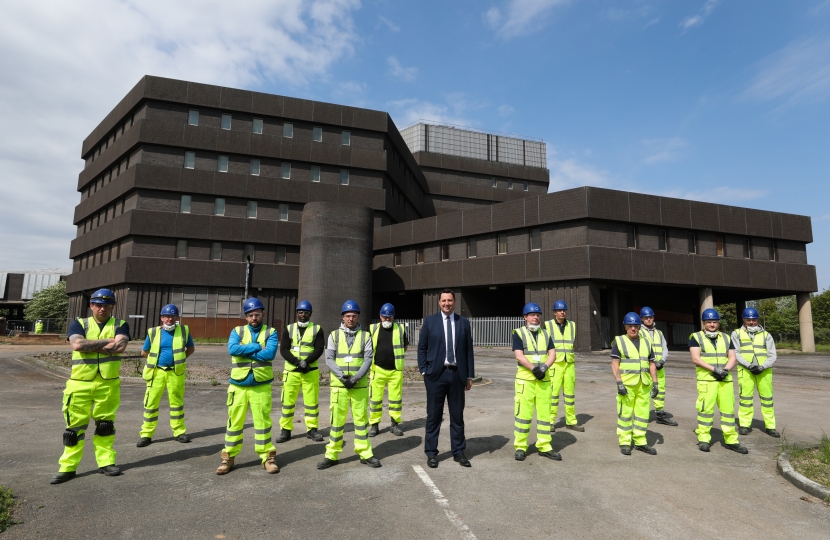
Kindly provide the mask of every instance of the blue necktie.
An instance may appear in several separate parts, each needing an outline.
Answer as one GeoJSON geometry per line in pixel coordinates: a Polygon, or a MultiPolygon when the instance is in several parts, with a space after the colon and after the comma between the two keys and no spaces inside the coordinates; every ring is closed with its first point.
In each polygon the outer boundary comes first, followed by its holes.
{"type": "Polygon", "coordinates": [[[447,316],[446,321],[446,335],[447,341],[446,345],[447,355],[447,361],[449,365],[455,365],[454,349],[453,345],[454,341],[451,318],[447,316]]]}

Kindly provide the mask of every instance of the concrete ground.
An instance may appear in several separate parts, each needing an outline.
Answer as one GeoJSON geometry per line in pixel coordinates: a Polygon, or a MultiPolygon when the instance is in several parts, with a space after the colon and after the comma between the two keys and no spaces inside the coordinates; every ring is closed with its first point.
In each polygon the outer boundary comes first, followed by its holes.
{"type": "MultiPolygon", "coordinates": [[[[384,416],[382,433],[371,442],[384,467],[374,470],[360,464],[353,452],[350,424],[340,465],[321,472],[314,467],[325,447],[301,437],[277,446],[280,474],[266,475],[252,449],[253,428],[249,423],[236,470],[225,476],[214,475],[223,444],[226,416],[226,387],[202,384],[186,388],[186,417],[192,444],[174,442],[168,424],[161,422],[152,446],[135,448],[142,415],[143,383],[123,382],[115,446],[124,475],[111,478],[97,474],[90,441],[77,478],[56,487],[47,482],[56,471],[64,426],[59,408],[65,377],[16,358],[32,352],[56,348],[0,346],[0,369],[3,376],[0,411],[0,484],[12,488],[22,503],[16,517],[24,522],[2,534],[9,538],[284,538],[306,536],[366,539],[383,538],[602,538],[637,537],[828,538],[830,507],[794,488],[776,473],[774,460],[780,443],[757,429],[741,439],[751,452],[743,456],[722,448],[717,422],[711,454],[697,451],[694,374],[687,353],[676,353],[668,366],[667,409],[680,424],[679,428],[651,423],[648,439],[659,449],[656,457],[637,452],[628,458],[619,453],[616,437],[615,387],[607,356],[594,354],[578,357],[577,412],[585,433],[566,431],[560,418],[553,439],[564,460],[556,463],[530,454],[525,462],[515,462],[512,448],[514,362],[506,349],[477,349],[477,371],[486,380],[468,393],[465,420],[471,470],[460,467],[450,459],[447,419],[440,440],[440,468],[427,469],[423,452],[425,393],[420,383],[404,388],[404,437],[388,434],[388,418],[384,416]]],[[[778,427],[790,440],[809,441],[830,430],[830,357],[793,355],[781,357],[776,368],[775,398],[778,427]]],[[[228,362],[222,347],[201,346],[190,362],[228,362]]],[[[323,412],[320,425],[327,435],[328,415],[323,412]]],[[[322,391],[321,410],[327,409],[328,392],[322,391]]],[[[305,431],[297,422],[295,435],[305,431]]]]}

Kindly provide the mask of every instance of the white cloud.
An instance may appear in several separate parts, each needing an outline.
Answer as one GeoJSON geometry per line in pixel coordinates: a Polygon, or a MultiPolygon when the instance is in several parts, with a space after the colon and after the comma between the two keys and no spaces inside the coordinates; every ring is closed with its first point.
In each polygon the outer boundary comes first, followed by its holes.
{"type": "Polygon", "coordinates": [[[267,3],[232,3],[216,0],[165,2],[157,0],[96,2],[89,0],[67,2],[5,2],[0,9],[5,30],[0,35],[0,69],[4,74],[0,83],[0,113],[5,127],[0,134],[0,166],[4,196],[0,205],[0,229],[8,234],[0,246],[0,261],[12,266],[66,266],[70,240],[76,236],[71,217],[80,197],[75,190],[77,176],[84,166],[80,158],[81,142],[143,75],[150,74],[222,85],[257,89],[270,80],[288,86],[306,86],[310,80],[325,80],[332,64],[351,54],[358,39],[351,16],[360,6],[359,0],[273,0],[267,3]]]}
{"type": "Polygon", "coordinates": [[[607,171],[579,161],[575,157],[560,158],[552,145],[548,144],[547,164],[550,174],[549,192],[553,192],[582,186],[611,187],[612,181],[607,171]]]}
{"type": "Polygon", "coordinates": [[[720,0],[706,0],[705,4],[697,14],[687,17],[681,21],[679,25],[684,31],[684,32],[696,26],[702,25],[705,21],[714,10],[720,0]]]}
{"type": "Polygon", "coordinates": [[[416,77],[419,70],[415,67],[403,67],[400,63],[394,56],[390,56],[386,59],[389,66],[389,73],[393,76],[405,82],[412,82],[416,77]]]}
{"type": "Polygon", "coordinates": [[[757,73],[743,94],[743,98],[758,101],[782,101],[781,108],[786,108],[801,102],[817,102],[826,99],[830,93],[830,38],[812,38],[793,42],[762,60],[757,73]]]}
{"type": "Polygon", "coordinates": [[[398,32],[400,31],[400,27],[396,25],[390,20],[387,18],[383,16],[379,15],[378,17],[379,21],[386,25],[390,30],[394,32],[398,32]]]}
{"type": "MultiPolygon", "coordinates": [[[[724,201],[729,201],[729,204],[761,198],[769,194],[764,190],[758,190],[720,186],[709,187],[702,183],[700,189],[687,190],[677,189],[663,191],[649,192],[652,194],[683,199],[724,204],[724,201]]],[[[640,191],[635,188],[634,191],[640,191]]]]}
{"type": "Polygon", "coordinates": [[[496,31],[497,35],[505,39],[526,35],[542,29],[555,8],[569,4],[571,0],[508,0],[506,6],[501,9],[495,6],[486,11],[482,16],[485,23],[496,31]]]}
{"type": "Polygon", "coordinates": [[[515,110],[512,106],[505,104],[502,105],[498,107],[498,112],[500,116],[504,117],[508,116],[514,112],[515,110]]]}
{"type": "Polygon", "coordinates": [[[393,101],[388,103],[389,110],[399,128],[424,120],[440,123],[461,126],[474,126],[478,123],[464,116],[464,112],[468,107],[464,100],[456,97],[455,99],[449,99],[449,104],[438,104],[417,99],[408,99],[393,101]]]}
{"type": "Polygon", "coordinates": [[[646,155],[642,160],[645,165],[652,165],[660,163],[677,161],[686,155],[689,145],[684,139],[677,137],[667,139],[663,138],[642,140],[640,143],[644,150],[646,155]]]}

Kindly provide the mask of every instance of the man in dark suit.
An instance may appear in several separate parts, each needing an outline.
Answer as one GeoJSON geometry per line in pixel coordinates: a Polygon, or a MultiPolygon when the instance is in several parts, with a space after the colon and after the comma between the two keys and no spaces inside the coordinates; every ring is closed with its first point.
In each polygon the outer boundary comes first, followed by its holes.
{"type": "Polygon", "coordinates": [[[465,404],[465,391],[470,390],[474,373],[474,359],[472,335],[469,320],[454,313],[455,296],[452,290],[444,289],[439,296],[440,312],[425,318],[420,332],[418,348],[418,360],[419,370],[423,376],[427,395],[427,411],[425,445],[428,466],[435,469],[438,465],[438,438],[442,422],[445,398],[448,405],[450,417],[451,450],[455,461],[465,467],[472,466],[464,454],[465,444],[463,412],[465,404]]]}

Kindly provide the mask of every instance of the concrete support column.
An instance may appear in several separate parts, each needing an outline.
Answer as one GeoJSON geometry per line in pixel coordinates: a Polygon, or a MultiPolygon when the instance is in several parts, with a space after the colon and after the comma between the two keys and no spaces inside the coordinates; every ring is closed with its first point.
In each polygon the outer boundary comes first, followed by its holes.
{"type": "Polygon", "coordinates": [[[701,326],[701,330],[703,328],[701,320],[702,314],[705,309],[714,308],[713,295],[712,289],[708,287],[703,287],[699,289],[699,300],[700,310],[698,316],[698,320],[701,326]]]}
{"type": "Polygon", "coordinates": [[[802,293],[796,295],[802,352],[807,353],[815,353],[815,343],[812,319],[810,293],[802,293]]]}

